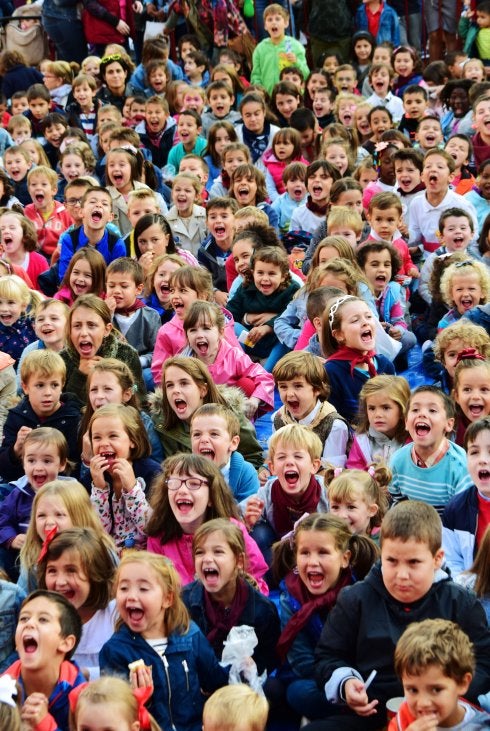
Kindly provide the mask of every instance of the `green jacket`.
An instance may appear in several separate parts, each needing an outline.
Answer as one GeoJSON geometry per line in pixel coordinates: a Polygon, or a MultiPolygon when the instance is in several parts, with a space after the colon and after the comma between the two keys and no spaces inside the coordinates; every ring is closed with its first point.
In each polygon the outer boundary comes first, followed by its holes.
{"type": "Polygon", "coordinates": [[[477,57],[476,42],[477,35],[480,28],[467,17],[461,17],[458,26],[458,35],[463,39],[464,43],[463,51],[470,57],[477,57]]]}
{"type": "Polygon", "coordinates": [[[286,35],[283,40],[277,45],[273,44],[270,38],[265,39],[260,42],[255,49],[253,55],[253,66],[251,76],[251,84],[261,84],[270,94],[275,84],[279,82],[280,71],[284,68],[293,65],[286,57],[287,52],[293,52],[296,56],[296,62],[293,64],[300,68],[306,78],[309,74],[309,70],[306,61],[305,50],[302,44],[294,38],[286,35]]]}

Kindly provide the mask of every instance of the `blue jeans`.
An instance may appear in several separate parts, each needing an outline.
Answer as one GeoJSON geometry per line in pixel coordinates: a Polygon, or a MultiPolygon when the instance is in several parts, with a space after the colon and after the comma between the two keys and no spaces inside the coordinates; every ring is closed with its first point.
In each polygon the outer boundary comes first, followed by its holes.
{"type": "Polygon", "coordinates": [[[74,61],[80,64],[88,54],[87,46],[81,21],[77,18],[71,18],[67,16],[61,16],[57,18],[50,16],[43,15],[42,21],[45,31],[56,47],[56,52],[59,60],[69,61],[74,61]]]}
{"type": "Polygon", "coordinates": [[[304,715],[311,720],[321,719],[326,717],[333,712],[339,709],[335,706],[328,703],[324,691],[320,689],[313,679],[299,679],[291,682],[286,691],[288,704],[300,715],[304,715]]]}

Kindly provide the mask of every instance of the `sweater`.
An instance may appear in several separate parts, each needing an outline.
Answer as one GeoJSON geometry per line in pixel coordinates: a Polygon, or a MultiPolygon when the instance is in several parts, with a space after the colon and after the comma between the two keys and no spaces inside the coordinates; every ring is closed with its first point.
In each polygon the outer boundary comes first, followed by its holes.
{"type": "Polygon", "coordinates": [[[452,576],[456,576],[462,572],[470,569],[473,563],[477,549],[475,537],[478,529],[478,492],[476,486],[473,485],[455,495],[448,503],[442,515],[443,533],[442,544],[444,549],[446,565],[450,568],[452,576]]]}
{"type": "Polygon", "coordinates": [[[294,53],[296,57],[294,65],[299,67],[303,73],[305,78],[309,75],[309,69],[307,65],[304,46],[297,40],[290,36],[284,36],[282,40],[276,44],[269,38],[262,40],[256,47],[253,53],[251,80],[251,84],[259,84],[263,86],[270,95],[274,86],[279,82],[281,70],[294,64],[285,57],[289,53],[294,53]]]}
{"type": "MultiPolygon", "coordinates": [[[[351,424],[358,411],[359,394],[364,384],[369,378],[368,372],[355,367],[351,376],[350,367],[350,363],[346,361],[336,361],[334,360],[325,362],[325,367],[329,380],[331,391],[329,398],[330,402],[335,408],[335,410],[351,424]]],[[[384,374],[395,375],[394,365],[385,357],[381,355],[376,355],[374,360],[378,376],[384,374]]]]}
{"type": "Polygon", "coordinates": [[[113,317],[113,322],[117,328],[121,331],[129,345],[133,347],[138,353],[140,362],[142,368],[149,368],[151,364],[153,356],[153,351],[156,339],[160,326],[160,318],[157,312],[150,307],[145,306],[131,313],[135,315],[131,320],[127,329],[127,325],[124,321],[128,319],[116,311],[113,317]]]}
{"type": "Polygon", "coordinates": [[[39,212],[34,203],[25,206],[24,215],[31,220],[35,227],[37,233],[39,249],[50,258],[58,244],[61,234],[73,224],[73,219],[63,204],[58,201],[54,201],[54,207],[52,212],[47,219],[39,212]]]}
{"type": "Polygon", "coordinates": [[[244,458],[240,452],[236,451],[231,453],[228,470],[224,466],[221,470],[231,490],[236,501],[239,502],[255,494],[258,490],[260,485],[257,472],[251,464],[244,458]]]}
{"type": "MultiPolygon", "coordinates": [[[[59,243],[60,254],[59,263],[59,281],[62,280],[68,268],[71,259],[74,253],[84,246],[90,246],[88,238],[82,225],[73,232],[66,231],[60,238],[59,243]],[[78,242],[75,248],[73,240],[74,236],[76,241],[78,236],[78,242]]],[[[113,240],[114,236],[110,233],[108,228],[106,227],[100,240],[94,247],[103,257],[108,266],[116,258],[127,256],[126,246],[124,242],[121,238],[113,240]]]]}
{"type": "Polygon", "coordinates": [[[176,246],[180,247],[191,252],[196,258],[201,244],[207,236],[206,216],[206,212],[204,207],[194,204],[192,208],[192,213],[190,217],[184,219],[180,217],[175,206],[171,207],[166,215],[167,221],[172,231],[176,246]]]}

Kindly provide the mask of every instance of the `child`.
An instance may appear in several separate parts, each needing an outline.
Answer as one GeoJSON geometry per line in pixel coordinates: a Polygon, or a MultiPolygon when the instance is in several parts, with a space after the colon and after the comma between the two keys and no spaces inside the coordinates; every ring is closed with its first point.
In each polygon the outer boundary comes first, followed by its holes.
{"type": "Polygon", "coordinates": [[[212,276],[215,302],[221,306],[225,306],[228,298],[227,292],[225,263],[230,253],[234,232],[234,215],[239,207],[237,202],[230,198],[221,197],[210,200],[206,208],[206,223],[209,233],[199,248],[197,257],[199,264],[210,272],[212,276]]]}
{"type": "MultiPolygon", "coordinates": [[[[234,126],[229,122],[223,122],[219,121],[212,124],[209,130],[207,140],[207,146],[201,159],[207,165],[208,171],[208,179],[206,182],[206,191],[210,192],[214,182],[218,179],[221,174],[223,165],[223,154],[228,145],[233,142],[237,142],[237,137],[234,126]]],[[[196,167],[203,167],[202,162],[198,166],[196,161],[196,167]]]]}
{"type": "Polygon", "coordinates": [[[14,581],[18,579],[18,571],[16,565],[20,550],[25,543],[25,535],[31,514],[32,502],[35,494],[45,483],[58,478],[58,473],[64,470],[67,465],[68,455],[68,447],[65,439],[59,430],[49,427],[40,427],[28,433],[22,446],[22,459],[25,475],[10,485],[11,491],[3,502],[3,508],[0,523],[0,538],[2,558],[2,565],[14,581]]]}
{"type": "Polygon", "coordinates": [[[334,301],[325,313],[323,320],[322,345],[327,358],[325,366],[331,387],[331,403],[344,418],[350,423],[357,411],[358,397],[362,387],[369,378],[379,374],[394,374],[393,365],[383,356],[375,354],[375,319],[369,305],[357,297],[346,295],[334,301]]]}
{"type": "Polygon", "coordinates": [[[68,694],[70,689],[84,682],[84,677],[75,664],[69,661],[80,640],[81,623],[76,611],[65,598],[53,592],[37,591],[32,594],[23,602],[15,634],[16,647],[20,658],[7,669],[7,673],[16,680],[20,689],[22,708],[21,713],[24,720],[34,721],[38,725],[43,723],[51,728],[68,728],[68,694]],[[33,653],[37,658],[33,663],[33,653]]]}
{"type": "Polygon", "coordinates": [[[174,179],[172,185],[172,199],[173,205],[166,214],[166,218],[171,228],[176,243],[182,248],[197,256],[199,248],[207,234],[206,221],[206,213],[205,208],[197,204],[201,198],[202,186],[197,176],[187,173],[179,173],[174,179]]]}
{"type": "Polygon", "coordinates": [[[28,190],[33,202],[25,207],[25,215],[33,222],[37,232],[38,240],[38,245],[49,260],[56,248],[61,234],[72,225],[72,219],[62,203],[53,199],[57,191],[57,183],[58,179],[55,171],[45,166],[36,166],[27,175],[28,190]]]}
{"type": "Polygon", "coordinates": [[[443,562],[440,519],[435,510],[422,502],[408,501],[398,505],[385,515],[381,529],[381,565],[376,564],[366,578],[341,594],[328,617],[316,650],[316,679],[322,688],[326,682],[326,695],[329,702],[340,703],[343,696],[345,706],[315,727],[332,731],[344,726],[353,729],[377,729],[385,723],[385,701],[404,693],[394,674],[393,657],[395,643],[406,628],[415,619],[440,618],[457,622],[474,643],[477,657],[477,669],[468,693],[468,698],[475,699],[481,688],[486,689],[489,671],[486,651],[490,638],[483,610],[475,598],[452,582],[447,574],[438,572],[443,562]],[[369,697],[364,682],[373,667],[373,645],[380,642],[376,662],[377,675],[370,686],[369,697]]]}
{"type": "Polygon", "coordinates": [[[136,127],[136,131],[139,133],[141,141],[144,147],[150,151],[152,162],[161,169],[167,164],[168,156],[173,144],[173,138],[175,130],[175,121],[170,117],[168,104],[167,100],[162,97],[157,95],[147,99],[145,105],[145,120],[136,127]]]}
{"type": "Polygon", "coordinates": [[[54,299],[45,299],[36,307],[34,323],[34,330],[38,339],[29,344],[23,351],[19,363],[17,371],[18,388],[21,390],[20,378],[20,373],[23,361],[28,354],[33,351],[45,349],[51,350],[58,353],[65,347],[66,341],[66,337],[65,332],[68,312],[68,308],[65,304],[54,299]]]}
{"type": "Polygon", "coordinates": [[[207,637],[217,657],[221,657],[226,639],[232,627],[244,625],[253,626],[259,642],[252,657],[260,676],[265,670],[269,673],[277,667],[276,645],[280,632],[279,619],[275,605],[257,590],[255,582],[247,572],[245,543],[240,528],[227,519],[218,518],[206,522],[195,533],[192,543],[196,580],[184,587],[182,598],[193,620],[207,637]]]}
{"type": "Polygon", "coordinates": [[[419,123],[423,118],[428,106],[428,94],[426,89],[421,86],[410,84],[403,89],[402,97],[404,114],[399,124],[398,129],[409,138],[412,143],[414,143],[417,130],[419,123]]]}
{"type": "Polygon", "coordinates": [[[330,190],[334,182],[340,178],[340,173],[338,169],[326,161],[322,160],[317,160],[309,165],[306,172],[306,185],[308,192],[308,198],[306,204],[299,206],[292,214],[289,231],[307,231],[312,234],[319,225],[324,221],[325,215],[328,209],[330,190]]]}
{"type": "Polygon", "coordinates": [[[349,439],[349,426],[328,401],[330,391],[324,367],[319,359],[309,353],[297,351],[285,355],[277,362],[273,370],[273,375],[283,406],[275,413],[273,424],[275,431],[288,424],[300,424],[314,432],[320,438],[322,445],[322,460],[339,467],[344,467],[349,439]]]}
{"type": "Polygon", "coordinates": [[[293,677],[287,688],[287,702],[299,716],[305,713],[312,719],[320,719],[330,714],[331,708],[322,689],[317,686],[314,678],[315,672],[314,650],[326,618],[335,604],[340,591],[366,575],[377,557],[377,549],[368,538],[352,535],[343,519],[330,515],[315,512],[297,521],[290,540],[281,541],[274,546],[274,569],[278,578],[285,579],[281,582],[280,607],[282,631],[278,644],[278,652],[282,660],[287,659],[293,677]],[[328,563],[324,560],[328,554],[328,563]]]}
{"type": "Polygon", "coordinates": [[[31,316],[27,314],[28,307],[32,304],[37,305],[39,296],[29,289],[23,280],[14,275],[0,276],[0,350],[8,354],[17,362],[25,346],[35,339],[35,335],[31,316]]]}
{"type": "Polygon", "coordinates": [[[158,312],[162,325],[170,321],[174,314],[171,302],[170,277],[178,269],[186,265],[187,262],[177,254],[163,254],[154,258],[151,265],[148,270],[145,279],[145,284],[143,301],[158,312]]]}
{"type": "Polygon", "coordinates": [[[92,365],[101,357],[117,357],[127,363],[133,373],[139,394],[144,397],[146,393],[138,352],[113,331],[111,311],[104,301],[92,294],[79,296],[70,310],[67,326],[67,347],[60,353],[66,365],[67,374],[65,389],[74,393],[85,402],[87,375],[92,365]]]}
{"type": "Polygon", "coordinates": [[[322,478],[317,478],[316,474],[321,465],[322,443],[319,437],[311,430],[299,424],[289,424],[276,431],[270,438],[268,444],[268,469],[273,476],[256,494],[241,504],[245,522],[270,565],[272,544],[293,529],[296,521],[306,512],[328,512],[328,502],[322,478]]]}
{"type": "Polygon", "coordinates": [[[82,215],[82,225],[73,230],[65,232],[60,238],[59,245],[60,253],[58,279],[63,280],[73,255],[77,250],[85,246],[89,246],[96,249],[103,257],[107,265],[117,257],[126,256],[126,247],[121,238],[108,229],[108,223],[113,220],[111,193],[106,188],[96,187],[89,189],[83,196],[81,201],[82,215]]]}
{"type": "Polygon", "coordinates": [[[208,138],[211,127],[218,122],[229,122],[232,126],[240,121],[240,114],[233,109],[235,102],[235,97],[230,84],[223,80],[211,82],[206,89],[206,94],[209,107],[208,111],[204,112],[202,116],[202,132],[204,137],[208,138]]]}
{"type": "Polygon", "coordinates": [[[412,392],[407,410],[406,428],[413,442],[398,449],[391,457],[390,464],[393,474],[390,490],[391,497],[396,502],[401,499],[422,500],[433,506],[442,514],[443,510],[450,498],[467,487],[471,483],[466,468],[466,456],[464,450],[447,438],[453,429],[455,420],[455,408],[451,399],[439,389],[433,386],[423,385],[412,392]]]}
{"type": "Polygon", "coordinates": [[[183,325],[189,347],[190,354],[206,364],[216,385],[221,383],[231,386],[236,386],[242,390],[247,398],[246,416],[252,419],[259,408],[261,414],[274,408],[273,380],[270,374],[258,363],[253,363],[240,347],[230,345],[224,337],[225,319],[222,311],[216,304],[198,300],[192,304],[185,317],[183,325]]]}
{"type": "Polygon", "coordinates": [[[71,692],[70,697],[70,715],[71,727],[76,731],[93,728],[93,724],[109,727],[113,725],[120,731],[132,731],[137,727],[144,731],[159,731],[160,727],[146,709],[143,699],[148,694],[145,687],[132,689],[127,681],[114,677],[103,677],[83,685],[80,692],[71,692]]]}
{"type": "MultiPolygon", "coordinates": [[[[371,65],[368,76],[370,85],[373,89],[373,94],[367,98],[367,103],[374,107],[382,106],[389,110],[393,120],[396,124],[402,119],[403,113],[403,103],[399,97],[394,95],[390,90],[390,87],[395,74],[390,65],[379,63],[371,65]]],[[[359,10],[364,10],[363,5],[359,10]]]]}
{"type": "Polygon", "coordinates": [[[105,296],[106,284],[106,264],[102,255],[95,249],[89,246],[85,246],[74,253],[71,259],[62,281],[58,292],[54,295],[54,299],[65,303],[66,305],[71,306],[77,298],[83,294],[93,294],[99,297],[105,296]]]}
{"type": "Polygon", "coordinates": [[[404,632],[398,641],[395,649],[394,662],[396,674],[402,683],[406,699],[389,725],[389,731],[402,731],[420,722],[431,725],[436,724],[438,728],[476,727],[490,718],[488,714],[478,712],[476,708],[461,698],[468,690],[475,672],[475,658],[473,648],[468,636],[453,622],[441,619],[428,619],[412,623],[404,632]],[[444,697],[440,697],[432,692],[433,687],[444,687],[444,697]]]}
{"type": "Polygon", "coordinates": [[[490,350],[490,336],[483,327],[474,324],[465,317],[438,333],[432,348],[428,348],[424,351],[423,362],[423,369],[434,377],[440,379],[440,386],[447,393],[452,393],[455,369],[459,361],[458,357],[460,352],[469,349],[474,349],[484,357],[490,350]]]}
{"type": "Polygon", "coordinates": [[[289,23],[289,14],[280,4],[274,3],[265,8],[263,15],[264,28],[270,37],[261,41],[254,51],[252,65],[251,84],[261,84],[270,94],[275,84],[279,82],[279,73],[286,66],[297,65],[306,77],[309,72],[306,60],[304,47],[294,37],[284,35],[289,23]]]}
{"type": "Polygon", "coordinates": [[[459,262],[448,267],[444,272],[441,278],[440,288],[444,301],[450,308],[446,315],[439,321],[438,330],[441,330],[456,321],[467,312],[480,304],[485,304],[489,301],[490,293],[490,276],[486,265],[478,261],[468,259],[467,261],[459,262]]]}
{"type": "Polygon", "coordinates": [[[230,489],[216,464],[200,455],[179,453],[165,459],[163,473],[155,483],[152,496],[153,513],[147,527],[149,551],[164,555],[171,560],[180,576],[183,586],[194,580],[194,566],[191,552],[192,536],[201,525],[214,518],[224,518],[238,526],[245,540],[248,570],[258,582],[262,593],[268,594],[267,586],[262,578],[267,570],[263,557],[254,540],[249,536],[244,524],[239,521],[239,512],[230,489]]]}
{"type": "Polygon", "coordinates": [[[426,152],[433,148],[442,148],[444,140],[440,118],[438,116],[427,115],[419,121],[415,137],[415,147],[421,151],[425,155],[426,152]]]}
{"type": "Polygon", "coordinates": [[[400,228],[403,227],[402,204],[398,196],[393,192],[380,192],[371,197],[368,206],[368,220],[371,226],[369,240],[390,242],[399,256],[399,269],[393,271],[394,278],[405,286],[408,278],[419,278],[420,274],[412,259],[407,245],[400,235],[400,228]]]}
{"type": "MultiPolygon", "coordinates": [[[[487,616],[487,622],[490,615],[490,593],[488,583],[488,573],[486,566],[488,560],[489,550],[490,530],[487,526],[479,547],[469,569],[456,576],[455,581],[473,592],[480,600],[487,616]]],[[[484,702],[483,697],[479,699],[482,706],[488,708],[488,701],[484,702]]]]}
{"type": "Polygon", "coordinates": [[[179,113],[179,118],[177,124],[177,132],[179,143],[170,150],[168,157],[168,165],[172,165],[177,172],[181,161],[186,154],[194,154],[201,155],[206,147],[206,140],[201,136],[202,124],[200,115],[196,112],[190,109],[186,109],[179,113]]]}
{"type": "Polygon", "coordinates": [[[107,269],[106,283],[107,295],[106,301],[113,314],[112,322],[126,339],[127,343],[137,351],[143,374],[148,390],[152,390],[154,386],[151,375],[150,367],[153,357],[153,350],[160,325],[160,319],[158,313],[150,307],[146,306],[143,301],[139,298],[142,293],[144,284],[144,273],[141,265],[128,257],[122,257],[113,261],[107,269]]]}
{"type": "Polygon", "coordinates": [[[210,696],[204,705],[203,716],[203,731],[233,731],[241,726],[244,731],[265,731],[269,711],[269,707],[265,697],[252,690],[247,684],[241,684],[224,686],[210,696]]]}
{"type": "Polygon", "coordinates": [[[273,331],[274,318],[283,311],[299,287],[296,282],[292,282],[289,270],[289,264],[286,254],[274,247],[267,247],[254,252],[251,262],[251,272],[245,276],[244,284],[240,286],[235,294],[228,303],[228,307],[236,322],[243,324],[243,329],[248,331],[244,345],[245,352],[252,351],[252,355],[261,358],[266,358],[265,369],[270,372],[277,361],[284,353],[285,349],[273,331]],[[268,313],[268,319],[262,324],[254,324],[248,319],[249,315],[258,315],[268,313]]]}
{"type": "Polygon", "coordinates": [[[362,146],[370,155],[375,155],[377,142],[378,143],[382,141],[381,137],[383,133],[393,128],[393,121],[391,113],[388,109],[383,106],[375,106],[370,109],[367,116],[372,135],[364,142],[362,146]]]}
{"type": "Polygon", "coordinates": [[[66,109],[70,126],[81,128],[90,142],[95,137],[97,125],[97,114],[99,105],[95,100],[97,89],[97,82],[93,77],[87,74],[81,73],[73,80],[72,86],[73,92],[73,100],[67,104],[66,109]]]}
{"type": "Polygon", "coordinates": [[[14,187],[14,194],[23,206],[33,203],[27,187],[27,174],[31,167],[32,163],[31,158],[27,150],[19,146],[14,146],[5,151],[3,158],[5,169],[9,177],[13,181],[14,187]]]}
{"type": "Polygon", "coordinates": [[[153,685],[153,693],[148,703],[148,708],[161,728],[174,725],[194,731],[200,731],[203,700],[201,688],[208,693],[227,683],[227,674],[220,666],[208,642],[194,623],[189,621],[188,613],[180,597],[180,582],[177,571],[164,558],[144,552],[130,552],[123,557],[117,571],[115,582],[117,608],[121,621],[119,628],[102,648],[100,655],[101,670],[127,676],[129,663],[142,659],[145,665],[129,671],[129,676],[134,687],[153,685]]]}
{"type": "Polygon", "coordinates": [[[267,108],[263,96],[257,92],[248,92],[243,98],[239,106],[239,111],[244,124],[237,125],[236,130],[239,141],[244,143],[250,152],[251,162],[255,164],[266,150],[271,147],[274,135],[279,131],[279,128],[268,121],[266,117],[267,108]]]}
{"type": "Polygon", "coordinates": [[[278,220],[278,228],[281,234],[285,234],[289,231],[292,215],[296,208],[306,203],[307,198],[306,181],[307,165],[301,162],[292,162],[285,167],[282,173],[282,186],[285,192],[277,196],[271,205],[272,210],[276,213],[278,220]]]}
{"type": "Polygon", "coordinates": [[[56,592],[66,597],[78,612],[82,622],[82,637],[73,658],[78,665],[91,680],[99,676],[99,664],[98,655],[100,648],[112,635],[115,616],[115,602],[111,598],[112,581],[115,570],[115,548],[111,551],[106,544],[100,542],[96,533],[91,528],[70,528],[54,536],[47,545],[45,553],[39,563],[38,571],[40,588],[56,592]]]}
{"type": "Polygon", "coordinates": [[[15,211],[9,211],[0,216],[0,229],[3,257],[12,264],[22,267],[26,272],[34,288],[38,290],[38,276],[48,269],[47,259],[37,252],[38,244],[38,237],[35,227],[29,219],[15,211]]]}
{"type": "Polygon", "coordinates": [[[488,391],[488,379],[490,372],[490,361],[473,348],[469,350],[460,352],[457,357],[452,395],[457,406],[458,415],[455,440],[457,444],[463,444],[465,431],[468,425],[473,422],[490,415],[490,399],[488,391]]]}
{"type": "Polygon", "coordinates": [[[485,160],[489,158],[490,154],[490,133],[487,128],[487,121],[490,110],[490,101],[484,93],[474,101],[472,106],[473,112],[474,122],[473,126],[476,131],[472,139],[475,166],[479,166],[485,160]]]}
{"type": "Polygon", "coordinates": [[[357,86],[357,75],[355,70],[351,64],[344,64],[337,66],[333,74],[332,84],[338,93],[354,93],[357,86]]]}
{"type": "Polygon", "coordinates": [[[266,169],[266,185],[269,197],[272,202],[280,195],[284,193],[286,189],[283,180],[283,175],[286,168],[289,164],[296,162],[300,162],[308,165],[308,161],[301,155],[301,138],[298,132],[291,128],[284,128],[275,134],[273,140],[271,149],[266,151],[262,157],[262,163],[266,169]]]}
{"type": "MultiPolygon", "coordinates": [[[[466,192],[465,198],[473,204],[477,212],[479,228],[480,232],[483,227],[485,220],[490,212],[490,162],[485,161],[478,167],[478,176],[476,181],[473,180],[474,186],[466,192]]],[[[470,153],[468,152],[467,160],[470,153]]],[[[468,142],[468,145],[472,143],[468,142]]]]}
{"type": "Polygon", "coordinates": [[[387,493],[386,488],[391,478],[391,472],[381,461],[375,465],[371,465],[369,471],[349,469],[343,471],[330,482],[327,492],[330,505],[330,512],[345,521],[350,531],[354,534],[367,536],[377,543],[379,539],[379,533],[382,520],[388,509],[387,493]]]}
{"type": "Polygon", "coordinates": [[[341,177],[350,175],[353,164],[348,143],[339,137],[334,137],[330,138],[326,138],[324,143],[322,152],[324,159],[335,167],[339,172],[341,177]]]}
{"type": "Polygon", "coordinates": [[[230,179],[233,172],[239,165],[251,162],[251,157],[249,149],[246,145],[240,142],[230,142],[224,149],[222,153],[222,168],[220,176],[212,183],[209,193],[209,199],[223,196],[227,196],[229,191],[230,179]]]}
{"type": "Polygon", "coordinates": [[[145,489],[160,470],[158,463],[148,458],[151,450],[145,430],[136,410],[129,406],[108,404],[95,411],[90,421],[88,430],[92,451],[94,455],[90,461],[91,485],[91,499],[107,532],[113,537],[119,552],[125,547],[146,547],[146,537],[145,530],[150,514],[150,509],[145,497],[145,489]]]}
{"type": "Polygon", "coordinates": [[[134,251],[139,263],[143,268],[146,277],[155,260],[165,255],[177,258],[181,265],[197,266],[197,260],[189,251],[181,247],[177,248],[168,219],[168,213],[165,218],[157,211],[158,207],[155,203],[153,211],[139,217],[133,232],[134,246],[134,251]]]}
{"type": "Polygon", "coordinates": [[[372,463],[383,462],[388,464],[393,454],[405,444],[407,435],[405,425],[406,409],[410,396],[410,389],[407,382],[404,378],[396,376],[381,375],[368,380],[361,389],[359,396],[359,415],[357,421],[355,433],[347,461],[347,467],[367,470],[372,463]]]}
{"type": "Polygon", "coordinates": [[[266,213],[270,225],[277,229],[277,217],[270,205],[266,202],[267,194],[265,177],[263,173],[256,165],[248,164],[244,164],[236,168],[231,175],[229,197],[235,199],[238,203],[239,208],[249,206],[256,207],[266,213]]]}

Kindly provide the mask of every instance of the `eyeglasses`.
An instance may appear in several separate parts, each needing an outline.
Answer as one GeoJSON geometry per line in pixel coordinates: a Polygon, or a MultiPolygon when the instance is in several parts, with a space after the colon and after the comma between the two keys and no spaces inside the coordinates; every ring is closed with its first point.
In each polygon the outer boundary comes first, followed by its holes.
{"type": "Polygon", "coordinates": [[[65,198],[65,203],[70,206],[81,205],[82,201],[82,198],[67,198],[66,200],[65,198]]]}
{"type": "Polygon", "coordinates": [[[191,491],[196,491],[200,489],[203,484],[207,486],[210,484],[205,480],[197,478],[169,478],[166,482],[167,489],[171,491],[176,491],[180,489],[183,484],[191,491]]]}

